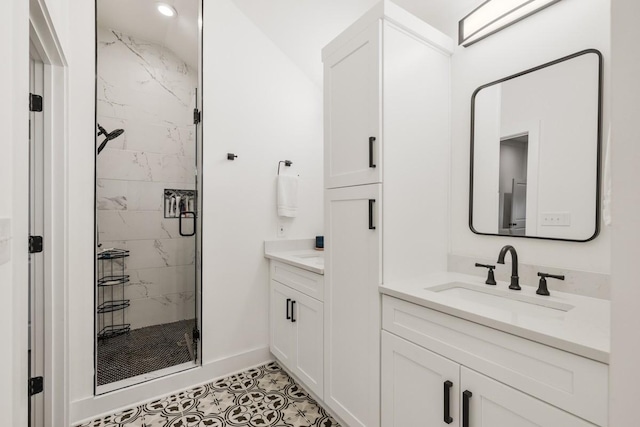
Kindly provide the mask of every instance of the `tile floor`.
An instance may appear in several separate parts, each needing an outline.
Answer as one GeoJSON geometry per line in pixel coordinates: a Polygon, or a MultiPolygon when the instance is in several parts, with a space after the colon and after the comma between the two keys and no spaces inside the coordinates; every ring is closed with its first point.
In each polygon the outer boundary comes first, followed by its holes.
{"type": "Polygon", "coordinates": [[[185,340],[185,333],[191,336],[195,323],[194,319],[151,326],[132,330],[126,334],[104,339],[98,341],[97,352],[97,382],[99,386],[111,383],[184,363],[192,360],[185,340]]]}
{"type": "Polygon", "coordinates": [[[305,392],[275,361],[223,379],[112,415],[83,424],[77,427],[225,427],[229,426],[276,427],[339,427],[338,423],[305,392]]]}

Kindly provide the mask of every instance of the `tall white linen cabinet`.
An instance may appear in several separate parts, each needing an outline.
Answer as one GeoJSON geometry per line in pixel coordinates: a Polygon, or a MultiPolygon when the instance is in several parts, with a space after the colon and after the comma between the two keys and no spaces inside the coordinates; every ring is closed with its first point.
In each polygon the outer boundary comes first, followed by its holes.
{"type": "Polygon", "coordinates": [[[323,49],[324,74],[325,208],[324,389],[323,402],[351,427],[380,427],[380,363],[381,301],[377,286],[397,280],[416,278],[434,271],[445,271],[447,267],[448,235],[450,140],[450,58],[454,45],[450,38],[389,1],[382,1],[323,49]]]}

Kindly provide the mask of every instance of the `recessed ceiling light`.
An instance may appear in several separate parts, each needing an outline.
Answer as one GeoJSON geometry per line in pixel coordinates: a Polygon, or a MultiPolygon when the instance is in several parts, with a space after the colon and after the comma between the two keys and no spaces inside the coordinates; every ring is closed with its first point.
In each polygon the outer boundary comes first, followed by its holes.
{"type": "Polygon", "coordinates": [[[163,3],[157,3],[157,10],[162,14],[168,17],[172,17],[176,15],[177,15],[176,9],[167,4],[163,3]]]}

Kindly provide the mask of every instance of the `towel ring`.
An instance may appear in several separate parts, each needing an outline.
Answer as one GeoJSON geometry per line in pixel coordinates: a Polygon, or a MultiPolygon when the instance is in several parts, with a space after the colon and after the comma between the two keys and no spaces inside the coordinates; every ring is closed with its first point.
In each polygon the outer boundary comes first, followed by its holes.
{"type": "Polygon", "coordinates": [[[292,161],[288,160],[283,160],[285,161],[279,161],[278,166],[277,174],[280,175],[280,167],[282,163],[284,163],[286,167],[290,167],[293,164],[292,161]]]}

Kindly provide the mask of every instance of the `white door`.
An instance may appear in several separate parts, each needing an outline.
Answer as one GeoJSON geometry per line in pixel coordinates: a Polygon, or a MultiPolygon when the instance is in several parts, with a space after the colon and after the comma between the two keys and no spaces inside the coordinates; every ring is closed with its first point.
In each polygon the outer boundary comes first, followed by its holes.
{"type": "Polygon", "coordinates": [[[478,373],[462,366],[461,371],[461,388],[462,392],[461,417],[464,421],[465,416],[468,416],[468,424],[460,424],[465,427],[593,427],[593,425],[575,416],[478,373]],[[465,401],[468,401],[468,409],[465,409],[465,401]],[[467,397],[463,396],[466,391],[467,397]]]}
{"type": "Polygon", "coordinates": [[[526,181],[513,179],[512,184],[512,193],[511,224],[511,234],[520,236],[524,236],[526,232],[526,208],[527,186],[526,181]]]}
{"type": "Polygon", "coordinates": [[[380,24],[376,24],[354,38],[331,56],[325,60],[325,84],[324,88],[325,122],[325,188],[332,188],[381,182],[381,139],[380,124],[381,120],[380,85],[380,24]]]}
{"type": "Polygon", "coordinates": [[[297,291],[293,290],[292,312],[294,328],[294,365],[291,370],[308,388],[318,396],[322,396],[323,388],[323,303],[297,291]]]}
{"type": "Polygon", "coordinates": [[[379,426],[379,376],[380,298],[377,287],[381,284],[381,184],[327,190],[325,194],[325,298],[324,302],[325,330],[325,387],[324,400],[350,427],[360,426],[375,427],[379,426]]]}
{"type": "Polygon", "coordinates": [[[293,299],[292,290],[286,286],[272,280],[271,283],[270,308],[270,349],[273,355],[282,363],[287,367],[291,369],[293,365],[294,349],[293,344],[294,334],[291,312],[291,302],[293,299]]]}
{"type": "Polygon", "coordinates": [[[429,426],[434,427],[460,426],[458,399],[459,387],[460,365],[454,362],[387,332],[382,330],[382,362],[381,401],[382,426],[387,427],[429,426]]]}

